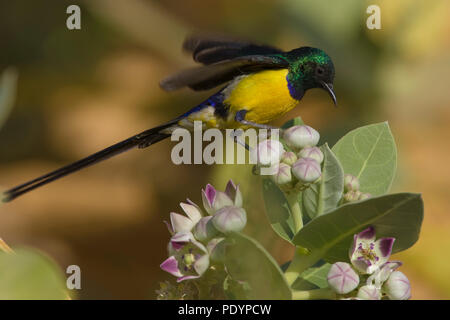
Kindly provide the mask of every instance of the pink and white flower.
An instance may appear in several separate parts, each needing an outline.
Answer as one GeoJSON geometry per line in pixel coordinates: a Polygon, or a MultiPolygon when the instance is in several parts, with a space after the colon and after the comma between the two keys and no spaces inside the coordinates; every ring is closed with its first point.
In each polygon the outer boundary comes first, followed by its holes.
{"type": "Polygon", "coordinates": [[[200,277],[209,268],[211,256],[216,259],[220,259],[223,254],[223,249],[224,245],[217,245],[224,239],[220,236],[219,231],[223,233],[243,230],[247,220],[245,211],[242,207],[243,200],[239,187],[230,180],[228,183],[224,192],[218,191],[212,186],[209,183],[202,192],[203,203],[206,211],[211,215],[205,216],[202,215],[202,211],[196,204],[189,200],[185,203],[179,204],[183,210],[185,215],[174,212],[170,213],[170,223],[166,223],[170,233],[172,235],[168,245],[169,257],[160,265],[161,269],[177,277],[178,282],[189,279],[194,279],[200,277]],[[208,248],[204,245],[208,242],[208,248]],[[213,238],[217,236],[220,238],[213,238]]]}
{"type": "Polygon", "coordinates": [[[199,278],[209,267],[209,256],[206,247],[202,244],[194,239],[192,233],[188,232],[180,232],[172,236],[169,245],[169,252],[170,256],[160,265],[161,269],[177,277],[177,282],[180,282],[184,280],[199,278]]]}
{"type": "Polygon", "coordinates": [[[388,260],[392,252],[392,249],[395,239],[390,237],[388,238],[383,238],[376,240],[375,230],[372,226],[353,236],[354,240],[349,252],[350,261],[357,270],[363,274],[372,274],[380,269],[388,260]]]}
{"type": "Polygon", "coordinates": [[[384,263],[379,270],[373,273],[367,280],[367,284],[372,284],[376,286],[377,288],[381,288],[382,284],[389,278],[392,273],[393,272],[402,265],[402,262],[398,261],[389,261],[385,263],[384,263]]]}

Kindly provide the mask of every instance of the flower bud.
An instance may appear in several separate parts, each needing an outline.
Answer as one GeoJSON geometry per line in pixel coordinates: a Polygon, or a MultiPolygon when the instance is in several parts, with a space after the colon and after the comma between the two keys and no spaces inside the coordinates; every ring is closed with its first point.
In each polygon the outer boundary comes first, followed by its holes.
{"type": "Polygon", "coordinates": [[[212,208],[213,208],[213,212],[215,212],[219,210],[224,207],[234,205],[234,203],[233,201],[225,192],[217,191],[215,197],[212,208]]]}
{"type": "Polygon", "coordinates": [[[317,180],[317,179],[321,177],[321,168],[318,162],[311,158],[301,158],[296,161],[292,167],[292,172],[297,179],[302,182],[307,183],[313,182],[317,180]]]}
{"type": "Polygon", "coordinates": [[[243,203],[243,201],[242,194],[240,190],[239,185],[235,185],[231,178],[227,184],[225,191],[226,195],[232,200],[235,206],[241,207],[243,203]]]}
{"type": "Polygon", "coordinates": [[[284,152],[282,156],[281,161],[282,162],[290,166],[294,164],[297,160],[298,159],[295,153],[293,152],[287,151],[285,152],[284,152]]]}
{"type": "Polygon", "coordinates": [[[357,298],[364,300],[380,300],[381,298],[381,293],[379,289],[374,285],[367,285],[360,287],[357,294],[357,298]]]}
{"type": "MultiPolygon", "coordinates": [[[[239,187],[234,184],[231,179],[227,184],[225,192],[217,191],[212,185],[208,184],[204,190],[202,190],[202,197],[203,205],[205,209],[208,214],[212,215],[218,210],[226,206],[231,206],[233,205],[238,206],[242,206],[243,199],[239,187]]],[[[197,216],[201,218],[201,213],[197,216]]]]}
{"type": "Polygon", "coordinates": [[[201,218],[201,219],[196,225],[194,229],[193,234],[196,239],[200,241],[204,241],[210,239],[215,236],[218,232],[217,231],[214,227],[211,220],[214,217],[210,216],[208,216],[201,218]]]}
{"type": "Polygon", "coordinates": [[[351,190],[344,194],[343,198],[345,203],[352,202],[359,200],[361,193],[360,191],[355,191],[351,190]]]}
{"type": "Polygon", "coordinates": [[[408,300],[411,296],[411,288],[410,283],[408,279],[402,272],[398,271],[393,271],[387,281],[384,283],[383,288],[384,292],[388,295],[389,299],[394,300],[408,300]]]}
{"type": "Polygon", "coordinates": [[[271,176],[272,179],[276,184],[281,185],[288,183],[292,181],[291,168],[290,166],[284,163],[281,163],[277,165],[277,170],[276,168],[277,173],[275,175],[271,176]]]}
{"type": "Polygon", "coordinates": [[[365,200],[370,198],[373,196],[369,193],[361,193],[359,196],[358,200],[365,200]]]}
{"type": "Polygon", "coordinates": [[[308,148],[303,148],[298,154],[299,157],[302,158],[311,158],[315,160],[320,164],[323,162],[324,156],[320,148],[316,147],[306,147],[308,148]]]}
{"type": "Polygon", "coordinates": [[[215,213],[213,217],[212,222],[215,228],[221,232],[225,233],[232,232],[238,232],[242,230],[245,226],[247,221],[246,212],[243,208],[238,207],[234,206],[226,206],[215,213]]]}
{"type": "Polygon", "coordinates": [[[298,149],[309,147],[317,145],[318,141],[319,141],[320,137],[319,133],[314,129],[306,125],[300,125],[291,127],[284,131],[283,137],[286,142],[290,147],[298,149]]]}
{"type": "Polygon", "coordinates": [[[336,293],[341,294],[346,294],[352,291],[358,286],[359,282],[359,277],[357,273],[353,270],[349,263],[342,262],[337,262],[332,265],[329,271],[327,276],[327,280],[329,285],[336,293]]]}
{"type": "Polygon", "coordinates": [[[355,191],[359,190],[360,186],[360,184],[358,178],[350,174],[345,174],[344,177],[344,191],[355,191]]]}
{"type": "Polygon", "coordinates": [[[254,162],[261,166],[270,166],[279,163],[283,153],[284,153],[284,148],[282,144],[277,140],[268,139],[263,141],[259,143],[257,147],[251,150],[250,155],[250,159],[254,162]]]}

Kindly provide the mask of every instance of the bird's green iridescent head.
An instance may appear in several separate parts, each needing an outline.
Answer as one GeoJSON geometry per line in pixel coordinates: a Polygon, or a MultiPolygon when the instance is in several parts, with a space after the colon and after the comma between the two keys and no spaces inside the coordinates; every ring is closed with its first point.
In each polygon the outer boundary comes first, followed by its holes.
{"type": "Polygon", "coordinates": [[[325,90],[329,93],[335,104],[336,104],[336,98],[333,89],[333,84],[335,72],[333,63],[330,57],[323,51],[319,49],[310,47],[302,47],[286,53],[284,58],[288,60],[289,64],[289,72],[287,77],[290,94],[295,99],[300,100],[308,89],[317,88],[321,88],[325,90]]]}

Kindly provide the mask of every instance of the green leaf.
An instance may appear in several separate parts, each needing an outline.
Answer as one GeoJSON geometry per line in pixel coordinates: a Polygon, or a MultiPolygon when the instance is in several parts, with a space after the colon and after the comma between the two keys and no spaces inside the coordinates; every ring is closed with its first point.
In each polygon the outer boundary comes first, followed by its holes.
{"type": "Polygon", "coordinates": [[[344,174],[343,169],[338,160],[329,148],[327,143],[320,148],[324,155],[324,158],[322,166],[322,176],[320,181],[312,185],[303,192],[303,202],[305,210],[312,219],[336,208],[342,196],[344,184],[344,174]]]}
{"type": "Polygon", "coordinates": [[[17,78],[18,76],[16,70],[13,68],[8,68],[1,74],[0,81],[0,128],[2,127],[8,116],[13,106],[15,100],[17,83],[17,78]]]}
{"type": "Polygon", "coordinates": [[[284,194],[273,181],[269,178],[265,178],[262,185],[263,187],[263,196],[267,215],[271,225],[274,231],[281,237],[287,241],[291,242],[291,240],[295,233],[294,222],[290,210],[288,202],[284,194]]]}
{"type": "Polygon", "coordinates": [[[397,154],[395,142],[391,133],[388,123],[386,122],[365,126],[351,131],[338,141],[332,150],[339,160],[346,174],[351,174],[357,177],[360,182],[362,192],[367,192],[373,195],[381,195],[387,193],[392,183],[396,170],[397,154]]]}
{"type": "Polygon", "coordinates": [[[44,299],[48,300],[67,299],[66,289],[64,276],[55,263],[47,257],[35,250],[27,249],[18,249],[13,253],[0,253],[0,299],[44,299]]]}
{"type": "Polygon", "coordinates": [[[304,123],[301,117],[298,117],[291,119],[282,125],[281,129],[286,129],[293,126],[300,125],[304,125],[304,123]]]}
{"type": "Polygon", "coordinates": [[[306,290],[307,286],[306,282],[315,286],[312,288],[324,288],[328,287],[327,275],[332,265],[328,263],[324,263],[324,264],[318,267],[313,267],[309,268],[302,273],[300,275],[293,285],[293,289],[300,290],[306,290]]]}
{"type": "Polygon", "coordinates": [[[386,237],[396,237],[393,252],[399,252],[412,246],[418,239],[423,217],[423,202],[420,194],[406,193],[398,194],[386,195],[344,205],[329,213],[313,220],[297,233],[293,239],[293,243],[309,249],[310,253],[309,261],[313,263],[321,258],[329,262],[348,261],[348,252],[355,234],[370,226],[374,226],[377,238],[386,237]]]}
{"type": "Polygon", "coordinates": [[[258,242],[251,238],[242,234],[235,233],[226,238],[230,243],[226,248],[225,261],[225,265],[230,276],[235,280],[245,281],[249,284],[248,299],[291,299],[291,292],[282,272],[276,262],[271,256],[258,242]]]}

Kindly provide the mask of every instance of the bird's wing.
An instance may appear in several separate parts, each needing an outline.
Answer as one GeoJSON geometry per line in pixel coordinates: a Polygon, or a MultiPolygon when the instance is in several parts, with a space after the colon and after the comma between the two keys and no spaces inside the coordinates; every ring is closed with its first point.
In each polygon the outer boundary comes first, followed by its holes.
{"type": "Polygon", "coordinates": [[[286,68],[289,66],[287,61],[282,58],[278,55],[250,55],[248,56],[241,56],[233,59],[221,61],[207,65],[184,70],[166,78],[160,82],[160,86],[167,91],[172,91],[186,86],[194,90],[208,90],[231,80],[236,76],[255,72],[261,70],[286,68]]]}
{"type": "Polygon", "coordinates": [[[220,37],[216,35],[212,36],[200,35],[194,35],[187,38],[186,39],[183,45],[183,49],[192,53],[194,61],[207,65],[221,61],[234,59],[235,58],[245,56],[262,55],[279,54],[284,52],[277,48],[265,45],[254,44],[250,42],[223,37],[220,37]]]}

